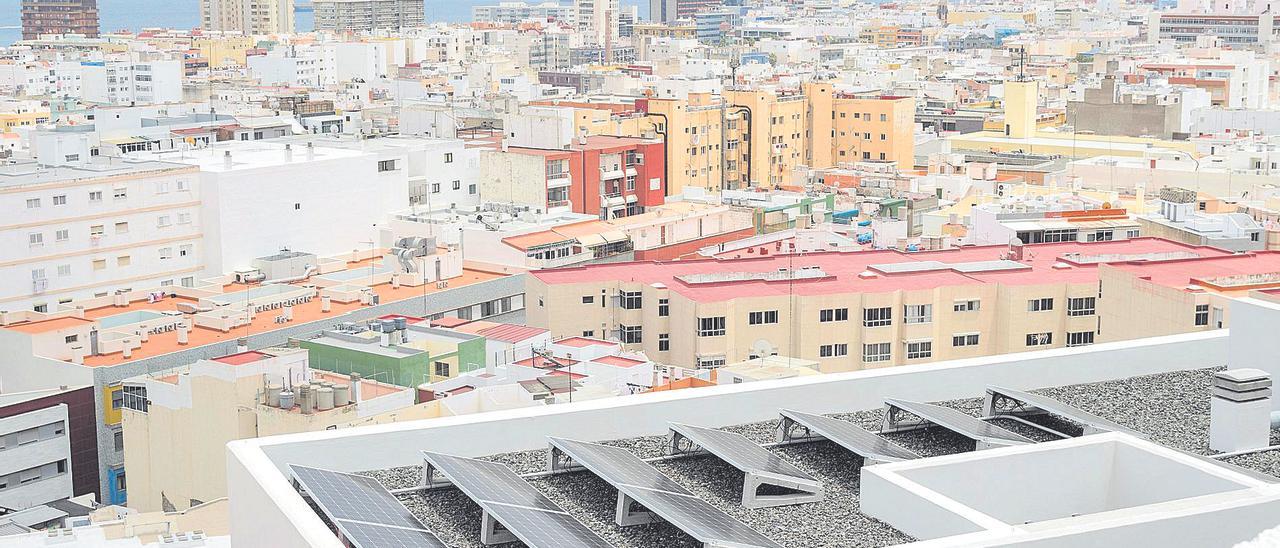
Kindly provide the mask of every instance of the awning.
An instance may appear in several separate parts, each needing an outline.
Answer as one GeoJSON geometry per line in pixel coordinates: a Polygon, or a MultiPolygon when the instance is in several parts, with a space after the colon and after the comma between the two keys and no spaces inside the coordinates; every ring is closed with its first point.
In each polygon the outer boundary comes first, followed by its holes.
{"type": "Polygon", "coordinates": [[[629,240],[629,236],[625,232],[617,230],[603,232],[601,235],[606,242],[612,243],[621,242],[629,240]]]}
{"type": "Polygon", "coordinates": [[[121,145],[143,143],[147,142],[150,140],[142,137],[133,136],[129,137],[106,139],[102,139],[101,142],[112,145],[121,145]]]}
{"type": "Polygon", "coordinates": [[[578,242],[585,247],[596,247],[607,243],[603,236],[599,234],[587,234],[585,235],[581,235],[577,237],[578,242]]]}

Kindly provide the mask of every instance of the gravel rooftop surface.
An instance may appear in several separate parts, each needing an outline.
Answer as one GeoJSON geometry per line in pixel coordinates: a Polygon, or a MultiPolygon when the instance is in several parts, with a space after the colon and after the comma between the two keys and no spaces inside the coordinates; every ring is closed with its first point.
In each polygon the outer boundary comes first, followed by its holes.
{"type": "MultiPolygon", "coordinates": [[[[777,447],[772,450],[823,482],[826,495],[822,502],[762,509],[746,509],[740,505],[742,473],[713,457],[703,456],[657,462],[653,465],[708,502],[787,547],[877,547],[909,542],[914,539],[860,512],[858,494],[861,459],[826,441],[777,447]]],[[[1149,435],[1157,443],[1208,456],[1209,390],[1212,374],[1221,368],[1209,368],[1035,391],[1149,435]]],[[[669,524],[659,523],[622,528],[613,524],[616,490],[590,473],[577,472],[529,479],[530,483],[612,544],[622,548],[659,548],[697,546],[693,539],[669,524]]],[[[483,548],[479,540],[480,509],[457,490],[449,488],[401,495],[400,500],[447,544],[462,548],[483,548]]],[[[938,428],[886,434],[887,438],[926,457],[974,450],[971,440],[938,428]]],[[[547,449],[487,456],[483,459],[506,464],[518,473],[540,472],[546,469],[547,449]]],[[[1280,450],[1223,458],[1227,463],[1280,477],[1280,450]]],[[[663,456],[666,442],[664,435],[599,442],[628,449],[641,458],[663,456]]],[[[391,489],[416,486],[421,476],[420,465],[366,472],[391,489]]],[[[776,421],[723,427],[762,444],[774,441],[776,421]]],[[[880,408],[832,416],[857,423],[873,431],[880,429],[880,408]]],[[[1057,437],[1012,420],[995,420],[996,425],[1040,441],[1049,441],[1057,437]]],[[[1036,417],[1033,422],[1070,435],[1079,435],[1079,425],[1051,417],[1036,417]]],[[[977,416],[981,414],[982,398],[934,402],[977,416]]],[[[1280,432],[1273,431],[1272,443],[1280,443],[1280,432]]]]}

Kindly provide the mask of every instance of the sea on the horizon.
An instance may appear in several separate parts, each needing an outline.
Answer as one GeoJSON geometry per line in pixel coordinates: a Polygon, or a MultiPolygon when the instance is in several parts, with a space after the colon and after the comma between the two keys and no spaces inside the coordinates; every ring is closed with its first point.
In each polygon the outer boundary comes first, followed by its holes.
{"type": "MultiPolygon", "coordinates": [[[[98,0],[101,31],[134,30],[151,27],[190,29],[199,25],[199,0],[98,0]]],[[[426,0],[425,16],[429,22],[466,22],[470,20],[472,6],[494,4],[502,0],[426,0]]],[[[21,39],[20,0],[0,0],[0,45],[9,45],[21,39]]],[[[308,10],[295,13],[295,25],[299,33],[312,30],[314,22],[313,13],[308,10]]],[[[621,0],[624,6],[638,5],[642,19],[648,15],[648,0],[621,0]]],[[[537,3],[545,0],[525,0],[531,3],[537,3]]]]}

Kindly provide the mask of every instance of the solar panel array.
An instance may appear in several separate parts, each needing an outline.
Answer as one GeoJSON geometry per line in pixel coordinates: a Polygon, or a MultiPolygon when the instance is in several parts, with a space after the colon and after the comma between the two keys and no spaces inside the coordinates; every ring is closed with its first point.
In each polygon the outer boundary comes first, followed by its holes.
{"type": "Polygon", "coordinates": [[[746,473],[761,472],[799,478],[811,481],[816,481],[813,477],[774,453],[751,441],[742,435],[730,432],[678,423],[670,423],[671,429],[732,466],[746,473]]]}
{"type": "Polygon", "coordinates": [[[728,545],[774,548],[780,546],[768,538],[691,493],[652,466],[625,449],[578,441],[552,437],[548,438],[553,447],[562,452],[576,463],[612,485],[624,494],[702,543],[715,546],[728,545]]]}
{"type": "Polygon", "coordinates": [[[1045,396],[994,386],[990,386],[987,392],[1023,403],[1019,407],[1025,411],[1027,406],[1031,406],[1043,412],[1073,421],[1086,427],[1098,430],[1127,433],[1139,438],[1146,438],[1146,435],[1118,424],[1114,422],[1045,396]]]}
{"type": "Polygon", "coordinates": [[[921,458],[917,454],[857,425],[850,422],[820,415],[783,409],[779,411],[781,415],[807,428],[811,434],[820,436],[866,459],[882,462],[893,462],[921,458]]]}
{"type": "Polygon", "coordinates": [[[605,548],[612,546],[605,541],[505,465],[496,463],[423,451],[423,455],[430,467],[447,477],[452,483],[525,544],[534,548],[605,548]]]}
{"type": "Polygon", "coordinates": [[[315,503],[342,532],[344,538],[359,548],[391,548],[410,547],[445,548],[446,544],[424,527],[416,517],[374,478],[290,464],[293,476],[315,503]]]}
{"type": "Polygon", "coordinates": [[[1002,445],[1035,443],[1031,439],[993,425],[957,410],[932,404],[892,399],[886,399],[885,402],[891,406],[905,411],[935,425],[980,442],[993,442],[1002,445]]]}

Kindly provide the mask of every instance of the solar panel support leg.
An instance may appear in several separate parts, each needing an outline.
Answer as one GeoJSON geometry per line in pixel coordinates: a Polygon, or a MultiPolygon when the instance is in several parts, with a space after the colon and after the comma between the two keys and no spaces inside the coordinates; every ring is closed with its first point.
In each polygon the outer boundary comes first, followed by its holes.
{"type": "Polygon", "coordinates": [[[779,420],[776,439],[777,443],[787,443],[799,441],[812,441],[815,437],[809,429],[789,417],[783,416],[779,420]]]}
{"type": "Polygon", "coordinates": [[[486,511],[482,515],[481,542],[486,545],[502,544],[516,541],[518,539],[486,511]]]}
{"type": "Polygon", "coordinates": [[[742,496],[742,506],[755,509],[823,501],[823,489],[821,484],[816,482],[800,482],[753,473],[747,473],[744,477],[742,496]],[[760,487],[768,485],[783,493],[763,495],[758,493],[760,487]]]}
{"type": "Polygon", "coordinates": [[[639,525],[657,522],[662,520],[657,515],[652,512],[646,511],[634,511],[633,509],[638,503],[619,490],[618,495],[615,520],[618,525],[624,527],[634,525],[639,525]]]}

